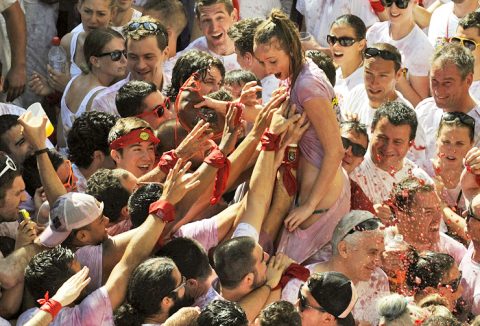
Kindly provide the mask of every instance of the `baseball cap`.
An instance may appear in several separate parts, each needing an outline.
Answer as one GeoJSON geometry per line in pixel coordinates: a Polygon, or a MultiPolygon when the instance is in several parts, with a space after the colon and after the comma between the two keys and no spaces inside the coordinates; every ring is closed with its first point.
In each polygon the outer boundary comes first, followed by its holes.
{"type": "Polygon", "coordinates": [[[334,231],[331,242],[333,248],[337,248],[338,243],[342,240],[351,232],[356,230],[358,231],[377,230],[381,224],[380,220],[374,215],[370,211],[356,210],[352,210],[343,217],[337,225],[334,231]],[[372,220],[371,226],[369,222],[357,230],[356,227],[360,224],[368,220],[372,220]]]}
{"type": "Polygon", "coordinates": [[[93,196],[86,194],[74,192],[71,192],[59,197],[55,202],[50,211],[49,222],[48,226],[42,233],[39,238],[40,243],[45,246],[52,248],[62,243],[70,234],[72,230],[81,228],[91,223],[99,217],[103,212],[104,204],[95,199],[93,196]]]}
{"type": "Polygon", "coordinates": [[[311,275],[307,282],[307,286],[313,298],[316,300],[320,307],[330,314],[336,317],[338,325],[355,325],[355,321],[351,312],[358,298],[357,292],[353,282],[342,273],[330,271],[332,272],[327,272],[315,273],[311,275]]]}

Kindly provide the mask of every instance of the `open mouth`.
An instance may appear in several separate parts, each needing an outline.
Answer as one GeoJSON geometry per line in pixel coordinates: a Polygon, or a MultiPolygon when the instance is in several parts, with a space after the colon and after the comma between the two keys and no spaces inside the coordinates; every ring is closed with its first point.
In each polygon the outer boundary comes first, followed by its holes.
{"type": "Polygon", "coordinates": [[[333,52],[334,59],[335,58],[339,58],[343,57],[344,54],[341,52],[333,52]]]}
{"type": "Polygon", "coordinates": [[[142,165],[136,167],[144,173],[144,174],[150,171],[150,164],[146,164],[148,165],[142,165]]]}
{"type": "Polygon", "coordinates": [[[455,161],[456,159],[456,157],[452,156],[445,156],[445,160],[446,159],[450,161],[455,161]]]}
{"type": "Polygon", "coordinates": [[[368,89],[368,92],[374,95],[378,95],[381,94],[382,90],[376,90],[368,89]]]}
{"type": "Polygon", "coordinates": [[[275,73],[274,75],[277,79],[281,79],[281,73],[275,73]]]}
{"type": "Polygon", "coordinates": [[[400,13],[393,14],[395,13],[390,12],[390,16],[395,18],[400,16],[400,13]]]}
{"type": "Polygon", "coordinates": [[[212,38],[216,40],[220,40],[222,38],[223,34],[224,33],[220,33],[212,35],[211,36],[212,38]]]}

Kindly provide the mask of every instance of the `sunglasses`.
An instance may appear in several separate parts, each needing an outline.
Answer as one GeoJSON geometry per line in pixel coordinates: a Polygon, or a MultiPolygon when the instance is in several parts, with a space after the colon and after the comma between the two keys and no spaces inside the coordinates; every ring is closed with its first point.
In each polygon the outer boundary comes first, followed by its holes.
{"type": "Polygon", "coordinates": [[[344,149],[347,150],[351,147],[352,149],[352,154],[357,157],[362,157],[366,154],[367,150],[366,148],[365,148],[359,144],[352,142],[352,141],[345,137],[341,137],[344,149]]]}
{"type": "Polygon", "coordinates": [[[178,286],[169,293],[174,293],[178,292],[181,288],[185,287],[186,283],[186,277],[182,275],[182,277],[180,285],[178,286]]]}
{"type": "Polygon", "coordinates": [[[128,29],[129,32],[135,31],[139,29],[142,29],[153,32],[153,31],[157,31],[158,27],[159,26],[155,23],[150,22],[146,21],[148,22],[133,22],[129,24],[127,29],[128,29]]]}
{"type": "Polygon", "coordinates": [[[151,111],[144,112],[135,116],[138,118],[143,119],[147,116],[151,115],[155,115],[159,118],[163,116],[165,112],[170,106],[170,99],[167,97],[164,102],[155,106],[153,110],[151,111]]]}
{"type": "Polygon", "coordinates": [[[68,177],[65,183],[63,184],[67,192],[74,191],[76,190],[76,181],[74,177],[74,174],[70,159],[65,161],[69,167],[69,172],[68,177]]]}
{"type": "Polygon", "coordinates": [[[456,292],[457,291],[461,281],[462,277],[462,273],[460,270],[460,275],[455,279],[447,283],[439,283],[439,287],[444,287],[450,289],[452,293],[456,292]]]}
{"type": "Polygon", "coordinates": [[[125,50],[115,50],[115,51],[98,54],[97,57],[110,56],[111,60],[114,61],[119,61],[123,54],[123,57],[127,58],[127,51],[125,50]]]}
{"type": "Polygon", "coordinates": [[[407,8],[410,0],[381,0],[382,5],[385,7],[389,7],[393,5],[393,2],[399,9],[403,9],[407,8]]]}
{"type": "Polygon", "coordinates": [[[459,43],[464,47],[470,50],[471,51],[475,51],[477,47],[478,45],[479,47],[480,43],[477,43],[473,40],[465,38],[459,37],[451,37],[449,40],[450,43],[459,43]]]}
{"type": "Polygon", "coordinates": [[[466,114],[459,112],[444,112],[442,116],[442,120],[448,122],[453,122],[457,120],[461,122],[464,125],[474,128],[475,126],[475,120],[470,116],[466,114]]]}
{"type": "Polygon", "coordinates": [[[321,312],[325,312],[327,311],[320,307],[315,307],[308,304],[306,297],[303,296],[301,292],[302,287],[303,288],[304,282],[300,287],[298,294],[299,306],[300,313],[307,309],[313,309],[321,312]]]}
{"type": "Polygon", "coordinates": [[[9,170],[16,171],[17,169],[15,162],[8,156],[7,155],[7,159],[5,163],[6,165],[2,171],[0,173],[0,177],[1,177],[9,170]]]}
{"type": "Polygon", "coordinates": [[[385,60],[388,60],[393,61],[401,65],[401,58],[397,57],[399,56],[387,50],[380,50],[376,48],[373,48],[369,47],[365,49],[364,54],[366,58],[379,57],[380,57],[385,60]]]}
{"type": "Polygon", "coordinates": [[[370,218],[360,223],[354,227],[347,233],[345,235],[342,239],[342,240],[349,235],[350,235],[356,232],[373,231],[379,229],[380,221],[378,218],[370,218]]]}
{"type": "Polygon", "coordinates": [[[344,36],[342,37],[338,37],[331,35],[327,35],[327,43],[332,46],[336,43],[343,47],[349,47],[353,45],[357,40],[351,37],[344,36]]]}
{"type": "Polygon", "coordinates": [[[480,218],[476,216],[473,210],[471,203],[468,207],[466,215],[466,221],[468,224],[471,219],[472,219],[480,222],[480,218]]]}

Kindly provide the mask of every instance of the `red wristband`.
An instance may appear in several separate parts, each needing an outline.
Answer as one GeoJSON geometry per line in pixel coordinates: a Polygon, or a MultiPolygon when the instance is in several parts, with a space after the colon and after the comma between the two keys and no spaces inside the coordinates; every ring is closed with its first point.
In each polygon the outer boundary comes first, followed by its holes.
{"type": "Polygon", "coordinates": [[[283,171],[282,175],[283,179],[283,183],[288,194],[291,196],[295,195],[297,191],[297,184],[296,179],[292,172],[292,169],[296,169],[298,166],[298,146],[288,145],[285,151],[284,158],[282,162],[283,171]]]}
{"type": "Polygon", "coordinates": [[[51,314],[53,320],[62,308],[62,306],[58,301],[51,299],[49,299],[49,292],[47,291],[43,299],[38,299],[37,302],[42,305],[39,310],[42,310],[51,314]]]}
{"type": "Polygon", "coordinates": [[[261,138],[261,150],[270,151],[274,151],[278,150],[280,141],[280,136],[272,133],[267,129],[266,129],[261,138]]]}
{"type": "Polygon", "coordinates": [[[213,149],[211,153],[204,159],[204,162],[218,169],[214,185],[214,188],[212,196],[210,200],[210,204],[212,205],[216,204],[222,195],[225,190],[227,183],[229,175],[230,169],[230,162],[224,153],[217,148],[213,149]]]}
{"type": "Polygon", "coordinates": [[[165,200],[159,200],[149,205],[149,214],[152,214],[158,216],[166,223],[167,223],[171,222],[175,220],[175,208],[172,204],[165,200]]]}
{"type": "Polygon", "coordinates": [[[157,165],[163,173],[168,174],[170,169],[173,169],[176,164],[178,160],[178,157],[175,151],[176,150],[172,150],[164,153],[162,155],[157,165]]]}
{"type": "Polygon", "coordinates": [[[385,9],[381,2],[379,1],[374,1],[370,0],[370,4],[375,13],[380,13],[384,11],[385,9]]]}

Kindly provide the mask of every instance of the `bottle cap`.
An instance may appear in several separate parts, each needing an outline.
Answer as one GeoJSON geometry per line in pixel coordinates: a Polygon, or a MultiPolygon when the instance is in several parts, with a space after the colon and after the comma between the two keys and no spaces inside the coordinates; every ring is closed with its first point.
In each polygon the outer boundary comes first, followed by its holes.
{"type": "Polygon", "coordinates": [[[55,46],[59,46],[60,45],[60,41],[61,41],[59,37],[56,36],[52,38],[51,44],[55,46]]]}

